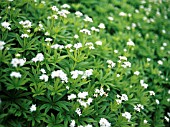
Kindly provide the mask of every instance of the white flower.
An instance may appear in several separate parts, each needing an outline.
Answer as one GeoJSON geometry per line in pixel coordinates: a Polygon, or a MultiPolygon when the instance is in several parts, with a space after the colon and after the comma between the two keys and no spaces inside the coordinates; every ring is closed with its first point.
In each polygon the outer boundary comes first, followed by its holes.
{"type": "Polygon", "coordinates": [[[152,60],[149,58],[147,58],[148,63],[150,61],[152,60]]]}
{"type": "Polygon", "coordinates": [[[44,60],[44,57],[42,53],[38,53],[35,58],[32,59],[32,61],[36,63],[36,62],[40,61],[40,62],[44,60]]]}
{"type": "Polygon", "coordinates": [[[45,69],[42,68],[40,71],[44,74],[46,73],[45,69]]]}
{"type": "Polygon", "coordinates": [[[85,17],[84,21],[89,22],[93,22],[92,18],[88,17],[90,16],[85,15],[85,17]]]}
{"type": "Polygon", "coordinates": [[[123,12],[121,12],[120,11],[119,16],[127,16],[127,14],[123,12]]]}
{"type": "Polygon", "coordinates": [[[148,84],[144,83],[144,80],[140,80],[140,82],[141,86],[142,86],[146,89],[148,86],[148,84]]]}
{"type": "Polygon", "coordinates": [[[30,36],[27,34],[23,34],[22,33],[21,38],[28,38],[30,36]]]}
{"type": "Polygon", "coordinates": [[[86,99],[86,96],[88,96],[88,92],[79,92],[78,95],[78,97],[82,99],[86,99]]]}
{"type": "Polygon", "coordinates": [[[127,61],[127,57],[123,56],[119,56],[120,61],[121,60],[123,60],[127,61]]]}
{"type": "Polygon", "coordinates": [[[51,48],[58,49],[63,49],[65,47],[63,45],[55,44],[51,46],[51,48]]]}
{"type": "Polygon", "coordinates": [[[52,41],[54,39],[48,38],[46,38],[45,41],[52,41]]]}
{"type": "Polygon", "coordinates": [[[59,9],[55,6],[53,6],[50,8],[54,11],[58,12],[59,9]]]}
{"type": "Polygon", "coordinates": [[[138,105],[134,106],[134,110],[138,111],[139,113],[141,109],[144,109],[144,106],[140,104],[136,104],[138,105]]]}
{"type": "Polygon", "coordinates": [[[148,121],[146,119],[143,121],[145,125],[146,123],[147,125],[148,121]]]}
{"type": "Polygon", "coordinates": [[[20,21],[19,24],[20,24],[25,28],[31,28],[32,24],[29,20],[25,20],[27,21],[20,21]]]}
{"type": "Polygon", "coordinates": [[[116,99],[116,101],[118,105],[122,103],[122,100],[118,99],[116,99]]]}
{"type": "Polygon", "coordinates": [[[96,41],[95,44],[98,45],[102,45],[102,41],[96,41]]]}
{"type": "Polygon", "coordinates": [[[168,122],[169,122],[169,118],[165,116],[164,115],[164,119],[168,122]]]}
{"type": "Polygon", "coordinates": [[[75,39],[79,38],[79,37],[76,33],[74,36],[75,39]]]}
{"type": "Polygon", "coordinates": [[[126,94],[122,94],[121,99],[121,100],[126,101],[128,100],[128,96],[126,94]]]}
{"type": "Polygon", "coordinates": [[[79,11],[76,11],[75,13],[76,17],[80,17],[84,15],[79,11]]]}
{"type": "Polygon", "coordinates": [[[52,78],[59,77],[62,81],[63,82],[67,83],[68,81],[67,75],[61,70],[56,70],[58,71],[53,71],[51,74],[51,76],[52,78]]]}
{"type": "Polygon", "coordinates": [[[69,50],[72,46],[72,44],[68,44],[64,47],[67,49],[68,48],[69,50]]]}
{"type": "Polygon", "coordinates": [[[81,99],[76,100],[80,103],[80,105],[85,107],[86,108],[87,107],[87,103],[86,102],[81,100],[81,99]]]}
{"type": "Polygon", "coordinates": [[[117,55],[118,51],[119,50],[114,50],[114,54],[115,52],[117,55]]]}
{"type": "Polygon", "coordinates": [[[19,78],[21,78],[21,74],[18,72],[13,72],[9,75],[12,77],[19,78]]]}
{"type": "Polygon", "coordinates": [[[164,41],[163,46],[166,47],[167,45],[166,41],[165,43],[164,41]]]}
{"type": "Polygon", "coordinates": [[[100,23],[98,27],[101,29],[105,29],[105,25],[102,23],[100,23]]]}
{"type": "Polygon", "coordinates": [[[74,94],[72,94],[68,96],[68,100],[72,100],[76,98],[76,95],[74,94]]]}
{"type": "Polygon", "coordinates": [[[5,21],[0,24],[5,28],[9,30],[11,30],[11,29],[10,25],[12,25],[8,22],[5,21]]]}
{"type": "Polygon", "coordinates": [[[70,72],[72,76],[71,78],[74,79],[78,78],[78,75],[83,75],[83,71],[75,70],[76,71],[72,71],[70,72]]]}
{"type": "Polygon", "coordinates": [[[89,77],[93,74],[93,70],[91,69],[87,70],[86,70],[83,75],[82,78],[85,79],[88,77],[89,77]]]}
{"type": "Polygon", "coordinates": [[[155,100],[157,105],[161,104],[160,103],[158,99],[155,100]]]}
{"type": "Polygon", "coordinates": [[[51,34],[49,32],[45,32],[45,35],[48,36],[51,34]]]}
{"type": "Polygon", "coordinates": [[[160,60],[158,60],[158,64],[161,65],[163,65],[163,62],[160,60]]]}
{"type": "Polygon", "coordinates": [[[140,73],[139,71],[135,71],[134,74],[138,76],[140,73]]]}
{"type": "Polygon", "coordinates": [[[62,9],[61,11],[58,11],[58,14],[62,17],[67,18],[67,14],[71,13],[67,10],[62,9]]]}
{"type": "Polygon", "coordinates": [[[89,49],[95,49],[92,42],[86,42],[85,46],[89,46],[89,49]]]}
{"type": "Polygon", "coordinates": [[[83,127],[93,127],[93,126],[89,124],[85,126],[83,127]]]}
{"type": "Polygon", "coordinates": [[[75,43],[73,47],[77,49],[75,50],[77,50],[82,47],[82,44],[80,43],[76,43],[76,45],[75,43]]]}
{"type": "Polygon", "coordinates": [[[43,74],[38,78],[45,81],[46,83],[48,80],[48,76],[45,74],[43,74]]]}
{"type": "Polygon", "coordinates": [[[128,60],[127,62],[123,62],[123,64],[121,66],[125,68],[130,67],[131,67],[131,64],[128,60]]]}
{"type": "Polygon", "coordinates": [[[124,116],[129,122],[131,118],[131,114],[128,112],[124,112],[126,113],[122,113],[123,118],[124,116]]]}
{"type": "Polygon", "coordinates": [[[75,120],[71,120],[71,122],[69,126],[70,127],[75,127],[75,120]]]}
{"type": "Polygon", "coordinates": [[[115,20],[114,19],[114,18],[110,16],[107,18],[111,21],[115,20]]]}
{"type": "Polygon", "coordinates": [[[60,7],[63,8],[70,8],[70,5],[66,4],[64,4],[60,7]]]}
{"type": "Polygon", "coordinates": [[[107,60],[108,65],[109,63],[108,67],[111,68],[115,67],[116,63],[115,63],[111,60],[107,60]]]}
{"type": "Polygon", "coordinates": [[[26,58],[21,59],[15,58],[13,58],[11,62],[11,63],[13,67],[17,67],[19,64],[19,66],[23,66],[25,64],[26,60],[26,58]]]}
{"type": "Polygon", "coordinates": [[[155,96],[155,92],[153,91],[149,91],[150,95],[153,96],[151,95],[155,96]]]}
{"type": "Polygon", "coordinates": [[[92,98],[88,98],[87,103],[89,105],[92,103],[93,99],[92,98]]]}
{"type": "Polygon", "coordinates": [[[120,74],[117,74],[116,77],[120,77],[120,74]]]}
{"type": "Polygon", "coordinates": [[[99,122],[100,126],[101,127],[111,127],[111,123],[109,123],[107,119],[103,118],[101,118],[99,122]]]}
{"type": "Polygon", "coordinates": [[[31,112],[36,111],[36,104],[33,104],[30,108],[30,110],[31,112]]]}
{"type": "Polygon", "coordinates": [[[0,50],[2,50],[3,49],[5,44],[7,44],[3,41],[0,41],[0,50]]]}
{"type": "Polygon", "coordinates": [[[134,42],[130,39],[129,40],[127,43],[128,46],[135,46],[134,42]]]}
{"type": "Polygon", "coordinates": [[[55,19],[58,19],[58,17],[59,16],[55,15],[50,16],[55,19]]]}
{"type": "Polygon", "coordinates": [[[82,115],[80,108],[77,108],[75,112],[80,116],[82,115]]]}
{"type": "Polygon", "coordinates": [[[79,31],[82,33],[84,33],[88,35],[91,35],[91,32],[87,29],[83,29],[79,31]]]}
{"type": "Polygon", "coordinates": [[[91,29],[92,31],[99,32],[100,30],[94,27],[91,27],[91,29]]]}

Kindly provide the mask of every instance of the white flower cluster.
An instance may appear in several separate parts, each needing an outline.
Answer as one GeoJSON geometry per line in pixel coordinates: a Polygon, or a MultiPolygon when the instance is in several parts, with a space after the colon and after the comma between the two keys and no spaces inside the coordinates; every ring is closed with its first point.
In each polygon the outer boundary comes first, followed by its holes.
{"type": "Polygon", "coordinates": [[[131,114],[128,112],[124,112],[126,113],[122,113],[123,118],[124,116],[129,122],[131,118],[131,114]]]}
{"type": "Polygon", "coordinates": [[[108,68],[112,68],[115,67],[116,63],[115,63],[111,60],[107,60],[108,66],[108,68]]]}
{"type": "Polygon", "coordinates": [[[82,33],[84,33],[88,35],[91,35],[91,32],[87,29],[83,29],[79,31],[82,33]]]}
{"type": "Polygon", "coordinates": [[[71,120],[71,122],[69,126],[70,127],[75,127],[75,120],[71,120]]]}
{"type": "Polygon", "coordinates": [[[24,20],[26,21],[20,21],[19,24],[20,24],[25,28],[31,28],[32,24],[29,20],[24,20]]]}
{"type": "Polygon", "coordinates": [[[30,110],[31,112],[36,111],[36,104],[33,104],[30,108],[30,110]]]}
{"type": "Polygon", "coordinates": [[[123,16],[127,16],[128,15],[124,12],[120,12],[119,15],[120,16],[125,17],[123,16]]]}
{"type": "Polygon", "coordinates": [[[111,123],[109,123],[107,119],[103,118],[101,118],[99,122],[100,126],[101,127],[111,127],[111,123]]]}
{"type": "Polygon", "coordinates": [[[101,23],[97,26],[101,29],[105,29],[105,25],[102,23],[101,23]]]}
{"type": "Polygon", "coordinates": [[[94,97],[98,97],[100,95],[101,96],[106,95],[104,96],[108,96],[108,95],[104,90],[102,86],[100,89],[96,88],[95,91],[94,97]]]}
{"type": "Polygon", "coordinates": [[[80,125],[77,127],[93,127],[93,126],[89,124],[84,126],[80,125]]]}
{"type": "Polygon", "coordinates": [[[47,38],[44,40],[49,42],[53,40],[54,39],[48,38],[47,38]]]}
{"type": "Polygon", "coordinates": [[[100,30],[93,26],[92,28],[91,26],[91,31],[99,32],[100,30]]]}
{"type": "Polygon", "coordinates": [[[40,62],[44,60],[44,55],[42,53],[38,53],[35,58],[32,58],[32,61],[35,62],[35,63],[39,61],[40,62]]]}
{"type": "Polygon", "coordinates": [[[124,68],[131,67],[131,64],[128,60],[127,62],[127,57],[123,56],[119,56],[119,62],[118,60],[119,63],[123,62],[121,66],[124,68]]]}
{"type": "Polygon", "coordinates": [[[138,76],[140,73],[139,71],[135,71],[134,74],[138,76]]]}
{"type": "Polygon", "coordinates": [[[7,44],[3,41],[0,41],[0,50],[2,50],[3,49],[5,44],[7,44]]]}
{"type": "Polygon", "coordinates": [[[78,108],[74,111],[80,116],[82,115],[81,110],[82,109],[78,108]]]}
{"type": "Polygon", "coordinates": [[[76,11],[75,13],[76,17],[80,17],[84,15],[79,11],[76,11]]]}
{"type": "Polygon", "coordinates": [[[144,109],[144,106],[140,104],[138,104],[134,106],[134,110],[138,111],[139,113],[141,109],[144,109]]]}
{"type": "Polygon", "coordinates": [[[11,30],[11,29],[10,25],[12,25],[8,22],[5,21],[1,23],[2,24],[0,25],[6,29],[11,30]]]}
{"type": "Polygon", "coordinates": [[[21,59],[17,58],[13,58],[11,62],[11,63],[13,67],[17,67],[19,64],[19,66],[23,66],[25,64],[26,60],[26,58],[21,59]]]}
{"type": "Polygon", "coordinates": [[[155,96],[155,92],[153,91],[149,91],[149,93],[151,96],[155,96]]]}
{"type": "Polygon", "coordinates": [[[44,74],[47,72],[43,69],[39,70],[43,73],[39,78],[41,80],[45,80],[43,81],[47,82],[49,77],[47,76],[49,75],[44,74]]]}
{"type": "Polygon", "coordinates": [[[63,49],[65,47],[63,45],[55,44],[51,46],[51,48],[56,49],[63,49]]]}
{"type": "Polygon", "coordinates": [[[102,45],[102,41],[96,41],[95,43],[96,45],[100,45],[101,46],[102,45]]]}
{"type": "Polygon", "coordinates": [[[12,77],[19,78],[21,78],[21,74],[18,72],[13,72],[9,75],[12,77]]]}
{"type": "MultiPolygon", "coordinates": [[[[51,9],[56,12],[57,12],[58,15],[62,17],[67,18],[67,16],[70,12],[67,10],[63,9],[59,11],[59,10],[56,6],[52,6],[51,9]]],[[[62,8],[70,8],[70,5],[66,4],[65,4],[60,7],[62,8]]],[[[52,15],[53,18],[58,19],[58,16],[56,15],[52,15]]],[[[51,19],[50,15],[48,18],[49,19],[51,19]]]]}
{"type": "Polygon", "coordinates": [[[128,100],[128,96],[125,94],[120,95],[122,96],[118,95],[117,96],[118,99],[116,99],[117,104],[121,104],[123,100],[124,101],[127,101],[128,100]]]}
{"type": "Polygon", "coordinates": [[[58,71],[53,71],[51,74],[51,75],[52,78],[59,77],[61,80],[63,84],[64,82],[67,83],[68,81],[67,74],[66,74],[61,70],[56,70],[58,71]]]}
{"type": "Polygon", "coordinates": [[[30,36],[27,34],[23,34],[22,33],[21,38],[28,38],[30,36]]]}
{"type": "Polygon", "coordinates": [[[63,8],[68,8],[69,10],[70,6],[71,5],[65,4],[64,4],[60,7],[63,8]]]}
{"type": "Polygon", "coordinates": [[[93,22],[92,18],[88,17],[90,16],[85,15],[84,21],[89,22],[93,22]]]}
{"type": "Polygon", "coordinates": [[[129,39],[127,43],[128,46],[135,46],[134,42],[130,39],[129,39]]]}
{"type": "Polygon", "coordinates": [[[73,47],[77,50],[82,47],[82,43],[76,43],[76,45],[75,43],[73,47]]]}
{"type": "Polygon", "coordinates": [[[95,49],[93,43],[91,42],[86,42],[85,46],[89,47],[89,49],[95,49]]]}
{"type": "Polygon", "coordinates": [[[84,72],[79,70],[72,71],[70,72],[72,76],[71,78],[73,79],[77,79],[79,75],[82,75],[82,78],[85,79],[89,77],[93,74],[93,70],[91,69],[85,71],[84,72]]]}
{"type": "Polygon", "coordinates": [[[148,84],[144,83],[144,80],[140,80],[140,82],[141,86],[145,88],[146,90],[148,86],[148,84]]]}

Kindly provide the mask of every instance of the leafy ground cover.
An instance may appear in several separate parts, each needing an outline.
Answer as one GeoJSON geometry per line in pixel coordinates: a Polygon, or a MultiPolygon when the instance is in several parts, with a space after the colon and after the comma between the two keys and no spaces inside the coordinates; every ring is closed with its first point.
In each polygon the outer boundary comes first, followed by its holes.
{"type": "Polygon", "coordinates": [[[75,127],[168,127],[170,119],[170,35],[170,4],[169,0],[1,0],[0,3],[0,92],[0,126],[5,127],[75,127]]]}

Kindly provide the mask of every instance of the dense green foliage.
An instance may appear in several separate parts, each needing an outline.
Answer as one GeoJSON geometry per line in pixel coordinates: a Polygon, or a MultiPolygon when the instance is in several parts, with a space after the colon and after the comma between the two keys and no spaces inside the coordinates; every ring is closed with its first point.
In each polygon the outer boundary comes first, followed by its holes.
{"type": "Polygon", "coordinates": [[[0,3],[0,99],[0,126],[5,127],[89,127],[127,127],[168,127],[170,119],[170,0],[1,0],[0,3]]]}

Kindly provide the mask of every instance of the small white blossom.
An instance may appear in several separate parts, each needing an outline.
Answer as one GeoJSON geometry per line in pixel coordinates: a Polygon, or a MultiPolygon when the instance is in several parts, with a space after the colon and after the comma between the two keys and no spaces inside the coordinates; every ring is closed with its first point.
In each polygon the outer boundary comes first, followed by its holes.
{"type": "Polygon", "coordinates": [[[164,115],[164,119],[168,122],[169,122],[169,118],[165,116],[164,115]]]}
{"type": "Polygon", "coordinates": [[[116,77],[120,77],[120,74],[117,74],[116,77]]]}
{"type": "Polygon", "coordinates": [[[54,39],[48,38],[46,38],[45,41],[52,41],[54,39]]]}
{"type": "Polygon", "coordinates": [[[50,8],[54,11],[58,12],[59,9],[55,6],[53,6],[50,8]]]}
{"type": "Polygon", "coordinates": [[[36,104],[33,104],[30,108],[30,110],[31,112],[36,111],[36,104]]]}
{"type": "Polygon", "coordinates": [[[72,100],[76,98],[76,95],[74,94],[72,94],[68,96],[68,100],[72,100]]]}
{"type": "Polygon", "coordinates": [[[71,78],[73,79],[77,79],[79,75],[83,75],[83,71],[75,70],[76,71],[72,71],[70,72],[72,76],[71,78]]]}
{"type": "Polygon", "coordinates": [[[161,104],[160,103],[158,99],[155,100],[157,105],[161,104]]]}
{"type": "Polygon", "coordinates": [[[107,18],[111,21],[115,20],[114,19],[114,18],[110,16],[107,18]]]}
{"type": "Polygon", "coordinates": [[[149,58],[147,58],[147,61],[150,62],[152,60],[149,58]]]}
{"type": "Polygon", "coordinates": [[[67,49],[70,49],[72,46],[72,44],[68,44],[64,47],[67,49]]]}
{"type": "Polygon", "coordinates": [[[84,45],[87,46],[90,48],[88,49],[95,49],[92,42],[88,42],[84,45]]]}
{"type": "Polygon", "coordinates": [[[91,32],[87,29],[83,29],[79,31],[82,33],[84,33],[88,35],[91,35],[91,32]]]}
{"type": "Polygon", "coordinates": [[[60,7],[63,8],[70,8],[70,5],[66,4],[64,4],[60,7]]]}
{"type": "Polygon", "coordinates": [[[101,118],[99,122],[100,126],[101,127],[111,127],[111,123],[109,123],[107,119],[103,118],[101,118]]]}
{"type": "Polygon", "coordinates": [[[32,59],[32,61],[36,63],[36,62],[40,61],[40,62],[44,60],[44,55],[42,53],[38,53],[35,58],[32,59]]]}
{"type": "Polygon", "coordinates": [[[77,50],[82,47],[82,43],[76,43],[76,45],[75,43],[73,47],[77,49],[75,50],[77,50]]]}
{"type": "Polygon", "coordinates": [[[65,47],[63,45],[55,44],[51,46],[51,48],[58,49],[63,49],[65,47]]]}
{"type": "Polygon", "coordinates": [[[21,74],[18,72],[13,72],[9,75],[12,77],[19,78],[21,78],[21,74]]]}
{"type": "Polygon", "coordinates": [[[88,77],[90,77],[93,73],[93,69],[88,69],[90,70],[86,70],[83,75],[82,78],[85,79],[88,77]]]}
{"type": "Polygon", "coordinates": [[[78,98],[85,99],[86,99],[86,96],[88,96],[88,92],[79,92],[78,94],[78,98]]]}
{"type": "Polygon", "coordinates": [[[1,23],[2,27],[7,28],[5,29],[11,30],[11,29],[10,25],[12,25],[8,22],[5,21],[1,23]]]}
{"type": "Polygon", "coordinates": [[[111,60],[107,60],[108,66],[110,68],[111,68],[115,67],[116,63],[115,63],[111,60]]]}
{"type": "Polygon", "coordinates": [[[120,61],[121,60],[123,60],[127,61],[127,57],[123,56],[119,56],[120,61]]]}
{"type": "Polygon", "coordinates": [[[134,110],[138,111],[139,113],[141,109],[144,109],[144,106],[140,104],[138,104],[134,106],[134,110]]]}
{"type": "Polygon", "coordinates": [[[5,44],[7,44],[3,41],[0,41],[0,50],[2,50],[3,49],[5,44]]]}
{"type": "Polygon", "coordinates": [[[45,74],[43,74],[38,78],[45,81],[46,82],[47,82],[49,77],[45,74]]]}
{"type": "Polygon", "coordinates": [[[23,66],[25,64],[26,60],[26,58],[21,59],[15,58],[13,58],[11,62],[11,63],[13,67],[17,67],[19,64],[19,66],[23,66]]]}
{"type": "Polygon", "coordinates": [[[163,62],[160,60],[158,60],[158,64],[161,65],[163,65],[163,62]]]}
{"type": "Polygon", "coordinates": [[[71,120],[71,122],[69,126],[70,127],[75,127],[75,120],[71,120]]]}
{"type": "Polygon", "coordinates": [[[119,50],[114,50],[114,54],[115,52],[117,55],[118,51],[119,50]]]}
{"type": "Polygon", "coordinates": [[[51,76],[52,78],[59,77],[62,81],[63,82],[67,83],[68,81],[67,75],[61,70],[56,70],[58,71],[53,71],[51,74],[51,76]]]}
{"type": "Polygon", "coordinates": [[[153,91],[149,91],[149,93],[151,96],[155,96],[155,92],[153,91]]]}
{"type": "Polygon", "coordinates": [[[130,39],[129,40],[127,43],[128,46],[135,46],[134,42],[130,39]]]}
{"type": "Polygon", "coordinates": [[[51,34],[49,32],[45,32],[45,35],[48,36],[51,34]]]}
{"type": "Polygon", "coordinates": [[[85,17],[84,21],[89,22],[93,22],[92,18],[88,17],[90,16],[85,15],[85,17]]]}
{"type": "Polygon", "coordinates": [[[90,30],[97,32],[101,31],[100,30],[94,27],[94,26],[90,28],[92,29],[90,30]]]}
{"type": "Polygon", "coordinates": [[[74,36],[75,39],[79,38],[79,37],[76,33],[74,36]]]}
{"type": "Polygon", "coordinates": [[[105,25],[102,23],[101,23],[97,26],[101,29],[105,29],[105,25]]]}
{"type": "Polygon", "coordinates": [[[93,99],[92,98],[88,98],[87,103],[89,105],[92,103],[93,99]]]}
{"type": "Polygon", "coordinates": [[[77,108],[75,112],[80,116],[82,115],[80,108],[77,108]]]}
{"type": "Polygon", "coordinates": [[[122,94],[121,99],[123,101],[127,101],[128,100],[128,96],[126,94],[122,94]]]}
{"type": "Polygon", "coordinates": [[[20,24],[25,28],[31,28],[32,24],[29,20],[24,20],[26,21],[20,21],[19,24],[20,24]]]}
{"type": "Polygon", "coordinates": [[[80,17],[84,15],[79,11],[76,11],[75,13],[76,17],[80,17]]]}
{"type": "Polygon", "coordinates": [[[124,68],[131,67],[131,64],[128,60],[127,62],[123,62],[123,64],[121,66],[124,68]]]}
{"type": "Polygon", "coordinates": [[[134,74],[138,76],[140,73],[139,71],[135,71],[134,74]]]}
{"type": "Polygon", "coordinates": [[[23,34],[22,33],[21,38],[28,38],[30,36],[27,34],[23,34]]]}
{"type": "Polygon", "coordinates": [[[120,11],[119,16],[123,16],[121,17],[126,16],[127,16],[127,14],[123,12],[121,12],[120,11]]]}
{"type": "Polygon", "coordinates": [[[95,44],[98,45],[102,45],[102,41],[96,41],[95,44]]]}
{"type": "Polygon", "coordinates": [[[123,118],[124,116],[129,122],[131,118],[131,114],[128,112],[124,112],[126,113],[122,113],[123,118]]]}
{"type": "Polygon", "coordinates": [[[146,119],[143,121],[145,125],[146,123],[147,125],[148,121],[146,119]]]}
{"type": "Polygon", "coordinates": [[[59,16],[55,15],[50,16],[55,19],[58,19],[58,17],[59,16]]]}
{"type": "Polygon", "coordinates": [[[122,100],[120,99],[116,99],[116,101],[118,105],[122,103],[122,100]]]}
{"type": "Polygon", "coordinates": [[[163,46],[166,47],[167,45],[166,41],[165,43],[164,41],[163,46]]]}
{"type": "Polygon", "coordinates": [[[42,68],[40,71],[44,74],[46,73],[45,69],[42,68]]]}

